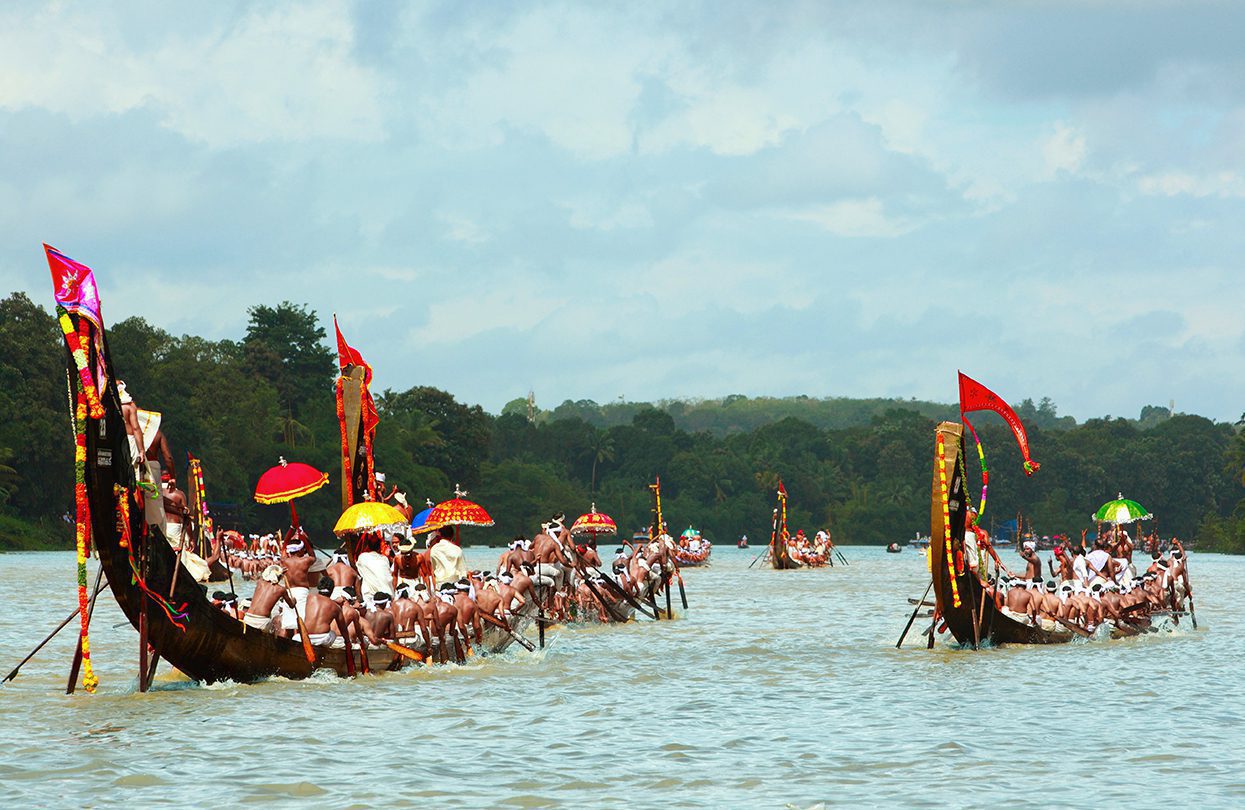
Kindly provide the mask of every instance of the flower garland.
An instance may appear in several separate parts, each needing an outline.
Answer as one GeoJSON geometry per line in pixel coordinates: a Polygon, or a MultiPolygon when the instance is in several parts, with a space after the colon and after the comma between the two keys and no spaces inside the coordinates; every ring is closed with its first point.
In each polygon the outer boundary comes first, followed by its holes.
{"type": "Polygon", "coordinates": [[[88,693],[94,693],[100,680],[94,673],[90,653],[89,630],[89,602],[87,580],[87,559],[89,555],[91,531],[91,517],[86,484],[86,422],[88,410],[87,399],[82,386],[77,386],[74,418],[75,440],[75,506],[76,510],[75,533],[77,564],[77,580],[80,626],[80,643],[83,667],[83,684],[88,693]]]}
{"type": "Polygon", "coordinates": [[[945,463],[945,447],[942,433],[937,433],[937,452],[944,536],[945,552],[951,584],[954,607],[960,607],[961,603],[953,557],[951,527],[949,509],[949,493],[945,463]]]}
{"type": "Polygon", "coordinates": [[[58,321],[75,365],[91,418],[100,420],[105,414],[89,366],[88,358],[89,346],[89,323],[84,319],[76,330],[67,312],[63,307],[57,306],[58,321]]]}
{"type": "MultiPolygon", "coordinates": [[[[963,422],[969,429],[975,441],[982,473],[982,489],[977,516],[973,522],[974,527],[979,525],[986,508],[989,474],[987,463],[985,458],[983,445],[974,428],[967,419],[963,417],[963,422]]],[[[1028,465],[1032,462],[1026,462],[1027,475],[1032,473],[1028,471],[1028,465]]]]}
{"type": "Polygon", "coordinates": [[[201,460],[191,457],[190,469],[192,484],[195,488],[198,513],[197,518],[205,536],[213,536],[213,523],[209,513],[206,497],[206,490],[201,460]]]}

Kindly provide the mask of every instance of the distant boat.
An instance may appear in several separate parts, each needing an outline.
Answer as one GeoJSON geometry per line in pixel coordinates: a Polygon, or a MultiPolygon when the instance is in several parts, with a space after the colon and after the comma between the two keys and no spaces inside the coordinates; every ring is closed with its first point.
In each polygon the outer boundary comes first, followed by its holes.
{"type": "Polygon", "coordinates": [[[889,553],[899,553],[903,550],[899,543],[893,542],[886,547],[886,551],[889,553]]]}

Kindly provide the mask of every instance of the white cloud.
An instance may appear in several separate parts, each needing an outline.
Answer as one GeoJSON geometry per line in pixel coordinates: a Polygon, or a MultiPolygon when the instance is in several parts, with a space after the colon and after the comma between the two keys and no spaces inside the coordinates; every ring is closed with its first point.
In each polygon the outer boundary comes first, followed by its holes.
{"type": "MultiPolygon", "coordinates": [[[[172,32],[149,51],[132,44],[116,20],[79,5],[48,6],[28,14],[14,7],[0,16],[0,30],[45,32],[39,36],[7,36],[0,50],[0,107],[12,110],[39,108],[62,113],[77,121],[140,109],[152,110],[169,130],[216,148],[269,141],[286,142],[320,138],[379,139],[383,134],[381,82],[372,71],[357,64],[351,54],[352,28],[346,3],[334,0],[250,11],[236,21],[217,20],[206,30],[172,32]]],[[[157,17],[145,23],[156,29],[170,22],[157,17]]]]}
{"type": "Polygon", "coordinates": [[[1054,133],[1042,143],[1042,153],[1048,175],[1052,178],[1061,172],[1075,174],[1083,164],[1086,154],[1086,138],[1072,127],[1061,121],[1056,124],[1054,133]]]}
{"type": "Polygon", "coordinates": [[[849,199],[830,204],[789,211],[783,215],[793,220],[810,222],[837,236],[887,238],[907,234],[919,226],[912,220],[891,217],[886,214],[882,201],[875,197],[861,199],[849,199]]]}
{"type": "Polygon", "coordinates": [[[1184,195],[1195,197],[1245,198],[1245,177],[1234,171],[1224,171],[1211,174],[1197,174],[1181,171],[1170,171],[1140,177],[1137,182],[1138,189],[1145,194],[1172,197],[1184,195]]]}

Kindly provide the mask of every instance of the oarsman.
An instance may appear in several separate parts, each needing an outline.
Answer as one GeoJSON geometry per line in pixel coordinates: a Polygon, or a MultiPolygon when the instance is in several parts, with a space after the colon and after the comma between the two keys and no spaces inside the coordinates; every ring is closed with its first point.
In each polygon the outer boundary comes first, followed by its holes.
{"type": "MultiPolygon", "coordinates": [[[[335,588],[333,580],[325,576],[320,578],[315,592],[309,594],[305,607],[304,625],[309,643],[314,646],[344,647],[351,634],[342,610],[339,604],[329,597],[335,588]]],[[[302,636],[296,634],[293,640],[300,641],[302,636]]]]}
{"type": "Polygon", "coordinates": [[[1030,602],[1030,615],[1033,620],[1034,624],[1048,630],[1054,629],[1056,625],[1055,619],[1060,613],[1062,602],[1057,592],[1058,587],[1055,580],[1044,582],[1044,587],[1035,592],[1030,602]]]}
{"type": "Polygon", "coordinates": [[[1192,595],[1187,570],[1187,555],[1183,545],[1177,538],[1172,538],[1173,549],[1170,556],[1170,562],[1163,585],[1164,590],[1168,590],[1169,583],[1175,594],[1175,602],[1172,606],[1173,609],[1180,609],[1186,598],[1192,595]]]}
{"type": "Polygon", "coordinates": [[[394,617],[388,609],[392,599],[388,592],[376,592],[370,598],[372,609],[367,612],[366,616],[368,624],[374,636],[381,639],[392,640],[396,638],[394,617]]]}
{"type": "Polygon", "coordinates": [[[530,581],[520,568],[519,574],[512,574],[508,572],[504,572],[498,575],[498,592],[501,597],[501,608],[500,615],[504,617],[512,614],[519,610],[528,600],[514,585],[517,576],[522,574],[530,590],[530,581]]]}
{"type": "Polygon", "coordinates": [[[611,610],[618,601],[618,596],[606,587],[600,574],[594,569],[588,569],[584,579],[579,585],[577,593],[577,602],[583,610],[590,613],[595,612],[599,621],[603,623],[611,621],[611,610]]]}
{"type": "Polygon", "coordinates": [[[533,537],[532,550],[536,558],[535,579],[543,599],[551,608],[554,614],[563,618],[567,617],[566,607],[562,589],[568,582],[568,575],[573,566],[573,560],[559,536],[565,531],[560,524],[561,514],[554,516],[551,522],[542,526],[545,531],[533,537]]]}
{"type": "Polygon", "coordinates": [[[500,554],[496,571],[497,573],[514,571],[519,567],[521,560],[516,552],[522,545],[523,535],[517,535],[508,544],[506,550],[500,554]]]}
{"type": "Polygon", "coordinates": [[[456,583],[456,592],[454,598],[454,605],[458,613],[457,622],[458,632],[466,644],[472,641],[479,645],[482,635],[482,621],[478,613],[476,602],[471,598],[470,594],[472,587],[469,581],[465,578],[456,583]]]}
{"type": "Polygon", "coordinates": [[[272,613],[279,601],[292,609],[296,606],[283,583],[283,568],[279,565],[273,564],[264,569],[257,583],[249,606],[242,620],[249,627],[266,632],[273,630],[272,613]]]}
{"type": "Polygon", "coordinates": [[[491,572],[484,572],[476,591],[476,608],[484,614],[493,616],[500,619],[503,615],[503,607],[500,587],[501,583],[497,576],[491,572]]]}
{"type": "Polygon", "coordinates": [[[1118,623],[1122,618],[1120,611],[1122,604],[1122,590],[1121,586],[1115,583],[1111,583],[1104,590],[1100,597],[1101,605],[1106,618],[1109,618],[1118,623]]]}
{"type": "Polygon", "coordinates": [[[355,588],[357,593],[359,573],[350,565],[348,556],[339,548],[330,557],[329,563],[325,570],[325,574],[333,580],[336,588],[345,588],[350,587],[355,588]]]}
{"type": "Polygon", "coordinates": [[[350,632],[350,642],[361,647],[367,642],[378,647],[383,641],[372,634],[369,626],[358,608],[358,596],[354,586],[334,587],[330,597],[341,608],[346,625],[350,632]]]}
{"type": "Polygon", "coordinates": [[[282,613],[281,628],[285,635],[291,635],[297,628],[297,617],[305,616],[305,605],[313,586],[318,580],[318,575],[312,573],[311,568],[314,561],[305,533],[300,528],[290,530],[287,534],[286,542],[280,560],[289,594],[294,601],[295,607],[282,613]]]}
{"type": "Polygon", "coordinates": [[[227,615],[233,618],[239,618],[238,613],[238,598],[236,593],[220,591],[215,591],[211,597],[211,604],[219,609],[227,615]]]}
{"type": "Polygon", "coordinates": [[[467,569],[461,548],[453,541],[454,531],[452,526],[446,526],[437,530],[430,546],[430,557],[434,582],[437,587],[447,582],[453,583],[467,575],[467,569]]]}
{"type": "MultiPolygon", "coordinates": [[[[455,660],[463,661],[463,654],[457,635],[458,612],[454,602],[455,586],[451,583],[445,583],[427,604],[425,612],[430,633],[436,638],[439,658],[443,663],[449,659],[449,649],[447,641],[452,638],[455,648],[455,660]]],[[[431,644],[428,649],[430,656],[432,651],[431,644]]]]}
{"type": "Polygon", "coordinates": [[[1004,602],[1004,607],[1015,616],[1023,616],[1029,614],[1031,601],[1033,594],[1026,586],[1028,583],[1012,576],[1008,581],[1009,587],[1004,602]]]}
{"type": "Polygon", "coordinates": [[[611,563],[611,570],[616,581],[618,581],[622,588],[631,594],[635,593],[634,581],[630,575],[629,560],[626,547],[621,546],[616,549],[615,555],[611,563]]]}
{"type": "Polygon", "coordinates": [[[390,594],[393,589],[393,574],[389,559],[380,550],[380,539],[378,535],[368,533],[363,540],[363,551],[356,556],[355,567],[359,573],[363,598],[365,602],[379,592],[390,594]]]}

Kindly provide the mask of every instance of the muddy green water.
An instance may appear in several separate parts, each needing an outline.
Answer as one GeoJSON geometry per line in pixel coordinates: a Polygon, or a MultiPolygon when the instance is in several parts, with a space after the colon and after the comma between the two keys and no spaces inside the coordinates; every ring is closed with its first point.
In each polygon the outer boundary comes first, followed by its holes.
{"type": "MultiPolygon", "coordinates": [[[[1196,554],[1190,563],[1201,631],[1117,641],[970,652],[940,646],[930,653],[914,637],[901,652],[893,647],[910,610],[904,597],[920,595],[928,579],[921,556],[909,550],[890,556],[878,548],[844,548],[852,565],[819,571],[745,570],[756,551],[718,547],[711,567],[685,572],[691,609],[677,622],[557,629],[544,653],[516,652],[468,664],[340,681],[332,678],[204,687],[181,680],[164,668],[152,693],[135,693],[136,636],[110,599],[102,598],[93,623],[94,658],[102,684],[98,694],[62,694],[74,637],[66,631],[0,690],[0,792],[8,807],[303,805],[333,807],[809,807],[819,805],[936,807],[1245,806],[1245,690],[1238,681],[1245,648],[1239,598],[1245,559],[1196,554]]],[[[0,554],[0,667],[5,673],[74,606],[72,554],[0,554]]],[[[496,552],[471,548],[469,562],[485,566],[496,552]]]]}

